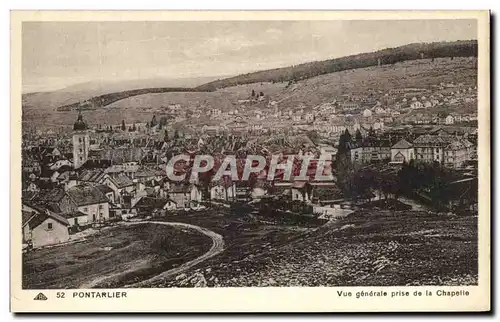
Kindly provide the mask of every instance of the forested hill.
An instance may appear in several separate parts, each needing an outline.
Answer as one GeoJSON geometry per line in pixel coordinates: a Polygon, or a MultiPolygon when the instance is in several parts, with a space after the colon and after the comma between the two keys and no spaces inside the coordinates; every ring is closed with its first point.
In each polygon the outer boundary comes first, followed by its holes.
{"type": "Polygon", "coordinates": [[[379,64],[384,65],[410,60],[450,57],[468,57],[472,56],[477,57],[477,40],[467,40],[465,41],[425,43],[410,44],[394,48],[388,48],[376,52],[359,54],[333,59],[313,62],[287,67],[261,71],[240,75],[234,77],[218,80],[201,85],[196,89],[209,91],[241,84],[257,83],[262,82],[274,82],[293,81],[305,79],[321,75],[345,70],[375,66],[379,64]]]}
{"type": "Polygon", "coordinates": [[[82,102],[77,102],[58,107],[57,110],[60,111],[67,111],[74,110],[79,108],[88,109],[94,109],[99,108],[120,100],[135,96],[151,93],[183,92],[202,92],[207,90],[195,88],[178,88],[170,87],[168,88],[150,88],[136,89],[124,91],[105,94],[91,98],[82,102]]]}

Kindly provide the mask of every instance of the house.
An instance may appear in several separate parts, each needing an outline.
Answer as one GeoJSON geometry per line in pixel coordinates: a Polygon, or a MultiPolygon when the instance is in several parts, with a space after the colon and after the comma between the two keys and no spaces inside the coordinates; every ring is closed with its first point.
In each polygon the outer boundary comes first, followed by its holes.
{"type": "Polygon", "coordinates": [[[99,221],[103,222],[109,220],[109,201],[105,195],[100,190],[94,186],[89,184],[80,184],[65,190],[61,188],[55,188],[41,195],[37,201],[53,211],[63,213],[68,213],[81,212],[87,214],[87,219],[84,224],[90,224],[99,221]]]}
{"type": "Polygon", "coordinates": [[[165,198],[142,197],[135,205],[134,207],[137,211],[138,214],[154,215],[161,214],[165,214],[165,210],[173,210],[177,208],[176,202],[171,199],[165,198]]]}
{"type": "Polygon", "coordinates": [[[467,140],[458,138],[454,135],[448,135],[439,131],[443,134],[433,135],[428,134],[419,136],[413,143],[414,147],[416,160],[424,162],[438,162],[447,166],[456,167],[462,166],[465,161],[470,160],[474,153],[474,145],[467,140]]]}
{"type": "Polygon", "coordinates": [[[373,137],[365,137],[361,142],[357,143],[351,147],[350,152],[352,161],[363,163],[377,162],[391,158],[391,144],[389,140],[384,139],[380,139],[373,137]]]}
{"type": "Polygon", "coordinates": [[[413,145],[407,141],[403,139],[399,141],[391,147],[391,162],[397,163],[410,162],[408,161],[414,159],[414,154],[413,145]]]}
{"type": "Polygon", "coordinates": [[[115,191],[108,186],[103,184],[95,187],[98,189],[104,194],[109,201],[111,203],[115,203],[115,191]]]}
{"type": "Polygon", "coordinates": [[[437,162],[442,163],[444,156],[444,147],[449,144],[449,140],[444,136],[434,136],[427,134],[420,136],[414,140],[413,144],[415,153],[415,160],[423,162],[437,162]]]}
{"type": "Polygon", "coordinates": [[[312,187],[308,182],[302,181],[294,181],[291,186],[291,193],[292,201],[297,201],[310,202],[312,199],[312,193],[313,195],[312,187]]]}
{"type": "Polygon", "coordinates": [[[448,115],[445,119],[445,124],[448,125],[454,124],[454,117],[452,115],[448,115]]]}
{"type": "Polygon", "coordinates": [[[210,189],[210,199],[213,200],[222,200],[226,201],[233,200],[236,198],[236,184],[233,182],[220,180],[223,182],[216,182],[211,184],[210,189]]]}
{"type": "Polygon", "coordinates": [[[363,112],[363,117],[369,118],[367,117],[372,117],[373,114],[371,110],[367,109],[366,108],[363,112]]]}
{"type": "Polygon", "coordinates": [[[23,238],[26,243],[30,243],[35,248],[63,243],[69,241],[69,229],[68,231],[69,223],[65,218],[47,209],[34,211],[32,215],[28,214],[23,214],[23,238]]]}
{"type": "Polygon", "coordinates": [[[313,122],[315,117],[314,118],[314,114],[312,113],[308,113],[306,114],[305,115],[305,121],[308,122],[313,122]]]}
{"type": "Polygon", "coordinates": [[[178,183],[174,184],[171,184],[168,192],[168,196],[177,206],[177,208],[187,208],[196,207],[197,203],[201,202],[201,191],[193,184],[178,183]]]}
{"type": "Polygon", "coordinates": [[[76,180],[78,184],[83,183],[100,184],[104,183],[106,179],[110,176],[104,172],[104,171],[100,169],[90,170],[86,169],[82,171],[81,171],[78,176],[76,180]]]}
{"type": "Polygon", "coordinates": [[[467,161],[472,160],[476,158],[475,153],[475,145],[466,139],[452,138],[451,142],[445,147],[444,152],[444,164],[449,167],[456,168],[462,167],[467,161]]]}
{"type": "Polygon", "coordinates": [[[119,173],[113,176],[109,176],[104,180],[103,184],[107,186],[114,191],[114,202],[120,203],[123,202],[122,196],[124,192],[131,193],[134,189],[134,182],[124,173],[119,173]]]}
{"type": "Polygon", "coordinates": [[[421,102],[417,101],[413,101],[410,105],[410,108],[413,109],[420,109],[424,108],[424,106],[421,102]]]}
{"type": "Polygon", "coordinates": [[[81,230],[78,228],[84,228],[89,224],[88,219],[88,215],[85,213],[78,211],[74,211],[76,212],[60,213],[59,215],[65,218],[68,222],[70,231],[76,231],[81,230]]]}

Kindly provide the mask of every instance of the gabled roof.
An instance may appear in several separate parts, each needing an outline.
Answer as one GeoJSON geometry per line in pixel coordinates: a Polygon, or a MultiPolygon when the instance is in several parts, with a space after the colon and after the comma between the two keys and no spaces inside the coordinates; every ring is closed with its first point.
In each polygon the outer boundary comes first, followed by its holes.
{"type": "Polygon", "coordinates": [[[180,183],[182,184],[171,184],[168,193],[186,193],[191,191],[192,185],[190,184],[184,184],[180,183]]]}
{"type": "Polygon", "coordinates": [[[65,193],[64,189],[60,188],[55,188],[44,192],[43,194],[41,191],[37,199],[40,201],[45,202],[53,202],[57,203],[61,201],[64,197],[65,193]]]}
{"type": "Polygon", "coordinates": [[[413,147],[413,145],[404,139],[399,140],[396,144],[392,146],[392,149],[407,149],[413,147]]]}
{"type": "Polygon", "coordinates": [[[75,211],[77,212],[62,213],[58,214],[62,217],[67,219],[79,217],[85,216],[89,216],[88,215],[80,211],[75,211]]]}
{"type": "Polygon", "coordinates": [[[161,199],[150,197],[142,197],[135,205],[136,208],[146,208],[161,209],[169,202],[174,202],[170,199],[161,199]]]}
{"type": "Polygon", "coordinates": [[[30,219],[27,223],[28,225],[31,230],[35,228],[41,224],[46,220],[50,218],[66,226],[70,225],[67,219],[60,215],[53,212],[49,210],[45,210],[45,211],[38,213],[30,219]]]}
{"type": "Polygon", "coordinates": [[[70,197],[72,201],[74,201],[77,206],[82,206],[95,204],[104,203],[108,202],[108,200],[105,196],[100,190],[93,186],[87,185],[77,185],[67,190],[66,194],[70,197]]]}
{"type": "Polygon", "coordinates": [[[30,221],[31,218],[37,214],[37,213],[32,211],[28,211],[22,210],[22,226],[23,226],[30,221]]]}
{"type": "Polygon", "coordinates": [[[83,170],[79,175],[77,180],[79,181],[90,182],[100,183],[106,176],[106,175],[103,170],[97,169],[95,170],[83,170]]]}
{"type": "Polygon", "coordinates": [[[114,183],[116,187],[120,189],[126,187],[132,186],[134,183],[127,175],[123,173],[120,173],[116,175],[109,178],[114,183]]]}
{"type": "Polygon", "coordinates": [[[101,192],[105,194],[108,193],[113,192],[113,190],[109,187],[107,185],[101,184],[102,185],[98,185],[95,187],[101,191],[101,192]]]}

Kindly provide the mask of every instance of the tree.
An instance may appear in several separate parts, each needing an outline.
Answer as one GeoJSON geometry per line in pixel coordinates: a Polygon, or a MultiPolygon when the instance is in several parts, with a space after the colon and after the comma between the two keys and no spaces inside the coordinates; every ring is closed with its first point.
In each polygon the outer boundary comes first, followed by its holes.
{"type": "Polygon", "coordinates": [[[179,137],[179,135],[178,130],[175,130],[174,133],[174,139],[178,139],[179,137]]]}
{"type": "Polygon", "coordinates": [[[155,127],[158,123],[157,122],[156,116],[154,115],[153,115],[150,125],[151,127],[155,127]]]}
{"type": "Polygon", "coordinates": [[[361,142],[363,138],[361,133],[359,129],[357,129],[355,133],[355,140],[357,143],[361,142]]]}
{"type": "Polygon", "coordinates": [[[251,96],[254,97],[255,97],[255,90],[252,89],[252,91],[251,96]]]}
{"type": "Polygon", "coordinates": [[[375,131],[372,126],[371,128],[370,126],[370,128],[368,132],[368,136],[373,138],[374,137],[376,136],[375,131]]]}
{"type": "Polygon", "coordinates": [[[347,128],[344,133],[345,139],[345,143],[346,147],[345,145],[346,150],[348,150],[350,145],[352,142],[352,137],[349,131],[348,130],[347,128]]]}
{"type": "Polygon", "coordinates": [[[164,131],[164,141],[167,142],[169,137],[168,136],[168,132],[166,128],[164,131]]]}
{"type": "Polygon", "coordinates": [[[121,130],[123,131],[127,130],[126,129],[125,121],[123,120],[122,119],[121,130]]]}
{"type": "Polygon", "coordinates": [[[163,115],[160,119],[159,124],[162,126],[166,126],[168,122],[167,123],[167,118],[164,116],[163,115]]]}

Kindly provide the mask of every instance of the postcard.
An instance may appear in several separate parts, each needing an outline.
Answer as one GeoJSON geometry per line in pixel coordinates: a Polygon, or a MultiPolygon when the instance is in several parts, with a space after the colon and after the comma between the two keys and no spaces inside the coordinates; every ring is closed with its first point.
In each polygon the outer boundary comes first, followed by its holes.
{"type": "Polygon", "coordinates": [[[488,11],[11,11],[11,312],[312,312],[490,311],[490,31],[488,11]]]}

